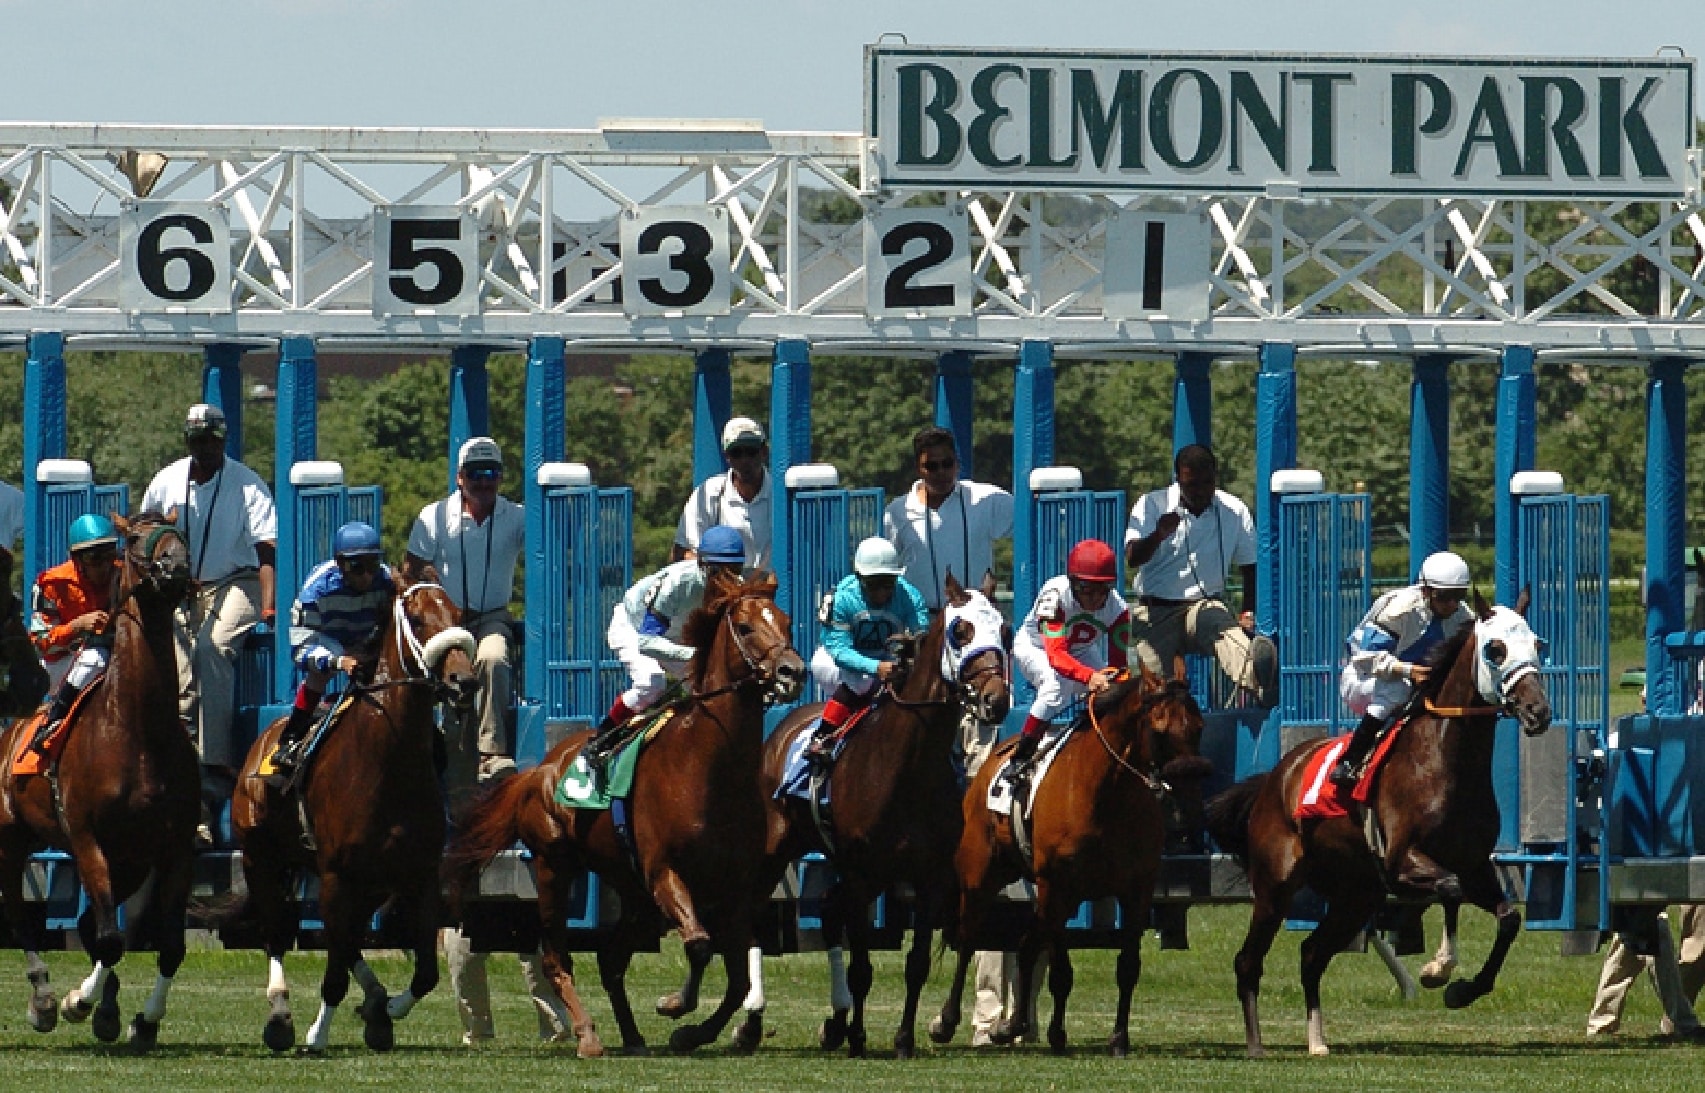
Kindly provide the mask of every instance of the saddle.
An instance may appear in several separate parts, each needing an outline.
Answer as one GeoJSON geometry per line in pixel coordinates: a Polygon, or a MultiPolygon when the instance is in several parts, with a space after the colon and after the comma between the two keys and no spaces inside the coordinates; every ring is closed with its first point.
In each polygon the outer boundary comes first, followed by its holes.
{"type": "Polygon", "coordinates": [[[50,706],[43,704],[24,722],[18,735],[18,748],[13,757],[12,772],[14,776],[44,775],[57,763],[79,712],[106,673],[102,672],[82,688],[64,717],[47,738],[37,743],[36,737],[46,718],[50,706]]]}
{"type": "Polygon", "coordinates": [[[620,738],[595,770],[587,763],[584,753],[577,754],[573,763],[568,765],[554,790],[554,800],[560,806],[580,809],[601,810],[610,808],[615,801],[630,795],[638,756],[649,741],[653,740],[681,709],[675,704],[657,706],[634,717],[622,727],[620,738]]]}
{"type": "Polygon", "coordinates": [[[1393,723],[1382,734],[1368,756],[1353,787],[1344,787],[1332,782],[1329,776],[1350,741],[1348,736],[1341,737],[1320,748],[1310,757],[1303,773],[1302,786],[1293,815],[1299,821],[1327,819],[1349,816],[1358,808],[1371,805],[1379,772],[1401,730],[1407,725],[1409,718],[1405,715],[1393,723]]]}
{"type": "MultiPolygon", "coordinates": [[[[322,703],[314,727],[297,748],[297,758],[292,776],[281,791],[287,796],[294,794],[305,784],[307,773],[321,743],[330,733],[339,715],[355,700],[354,690],[349,690],[340,695],[335,703],[322,703]]],[[[276,748],[266,748],[256,767],[254,776],[264,779],[278,772],[273,760],[276,748]]]]}

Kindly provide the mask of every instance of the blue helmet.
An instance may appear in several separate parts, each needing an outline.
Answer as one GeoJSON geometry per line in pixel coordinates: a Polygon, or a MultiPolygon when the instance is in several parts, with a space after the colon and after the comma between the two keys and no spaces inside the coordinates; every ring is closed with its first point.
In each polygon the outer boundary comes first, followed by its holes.
{"type": "Polygon", "coordinates": [[[80,517],[72,523],[68,533],[69,551],[74,554],[80,551],[103,545],[116,545],[118,541],[118,534],[113,524],[107,517],[96,514],[87,514],[80,517]]]}
{"type": "Polygon", "coordinates": [[[744,541],[736,529],[718,524],[708,529],[702,534],[698,550],[698,557],[703,563],[743,565],[746,560],[744,541]]]}
{"type": "Polygon", "coordinates": [[[378,556],[383,553],[379,534],[372,526],[360,521],[351,521],[339,527],[334,536],[334,553],[336,557],[378,556]]]}

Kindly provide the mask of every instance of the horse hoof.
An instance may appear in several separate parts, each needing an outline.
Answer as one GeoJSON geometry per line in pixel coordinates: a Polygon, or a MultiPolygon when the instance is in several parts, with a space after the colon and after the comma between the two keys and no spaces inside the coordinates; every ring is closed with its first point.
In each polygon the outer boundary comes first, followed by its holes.
{"type": "Polygon", "coordinates": [[[621,1054],[626,1057],[638,1058],[651,1056],[651,1050],[648,1044],[642,1039],[629,1043],[624,1043],[621,1049],[621,1054]]]}
{"type": "Polygon", "coordinates": [[[33,1031],[40,1033],[48,1033],[56,1028],[60,1014],[58,1001],[50,990],[33,997],[27,1015],[28,1022],[33,1031]]]}
{"type": "Polygon", "coordinates": [[[1129,1047],[1128,1034],[1118,1033],[1109,1037],[1108,1046],[1110,1056],[1116,1058],[1126,1058],[1129,1053],[1129,1047]]]}
{"type": "Polygon", "coordinates": [[[1437,989],[1445,986],[1450,983],[1455,970],[1455,964],[1439,965],[1430,963],[1419,972],[1418,981],[1422,987],[1430,989],[1437,989]]]}
{"type": "Polygon", "coordinates": [[[838,1050],[845,1042],[847,1027],[844,1013],[837,1012],[824,1020],[819,1031],[819,1045],[822,1050],[830,1052],[838,1050]]]}
{"type": "Polygon", "coordinates": [[[867,1042],[865,1033],[862,1028],[855,1029],[849,1028],[847,1035],[847,1058],[864,1058],[866,1054],[867,1042]]]}
{"type": "Polygon", "coordinates": [[[749,1017],[736,1027],[732,1039],[733,1049],[740,1053],[749,1054],[756,1050],[762,1039],[762,1020],[754,1015],[749,1017]]]}
{"type": "Polygon", "coordinates": [[[999,1021],[990,1029],[989,1038],[992,1043],[1001,1046],[1011,1045],[1021,1034],[1010,1021],[999,1021]]]}
{"type": "Polygon", "coordinates": [[[92,1004],[87,1000],[83,998],[79,989],[73,988],[64,998],[60,1004],[59,1009],[60,1016],[65,1020],[72,1023],[80,1023],[88,1019],[93,1010],[92,1004]]]}
{"type": "Polygon", "coordinates": [[[693,1011],[695,1007],[687,1004],[678,992],[662,996],[658,1000],[655,1008],[657,1015],[673,1020],[678,1019],[693,1011]]]}
{"type": "Polygon", "coordinates": [[[127,1041],[130,1046],[140,1051],[149,1051],[158,1046],[159,1022],[147,1020],[140,1012],[133,1018],[127,1033],[127,1041]]]}
{"type": "Polygon", "coordinates": [[[956,1023],[949,1023],[938,1015],[929,1022],[927,1033],[930,1040],[935,1044],[944,1045],[952,1041],[956,1032],[956,1023]]]}
{"type": "Polygon", "coordinates": [[[913,1059],[916,1053],[914,1035],[909,1029],[896,1034],[894,1046],[897,1059],[913,1059]]]}
{"type": "Polygon", "coordinates": [[[670,1036],[670,1048],[673,1053],[683,1055],[692,1053],[705,1042],[698,1026],[683,1026],[675,1029],[670,1036]]]}
{"type": "Polygon", "coordinates": [[[297,1049],[296,1056],[304,1058],[325,1058],[327,1049],[310,1044],[305,1044],[297,1049]]]}
{"type": "Polygon", "coordinates": [[[1460,1009],[1465,1008],[1477,1001],[1485,992],[1480,991],[1471,980],[1459,980],[1451,983],[1446,989],[1444,996],[1444,1003],[1447,1009],[1460,1009]]]}
{"type": "Polygon", "coordinates": [[[109,972],[103,988],[101,1000],[95,1007],[92,1014],[91,1029],[95,1037],[102,1042],[109,1043],[116,1042],[120,1034],[122,1021],[118,1003],[119,981],[115,972],[109,972]]]}
{"type": "Polygon", "coordinates": [[[276,1053],[288,1051],[295,1043],[295,1035],[293,1019],[288,1015],[271,1017],[263,1028],[263,1042],[268,1049],[276,1053]]]}
{"type": "Polygon", "coordinates": [[[369,993],[361,1008],[360,1014],[364,1021],[363,1041],[369,1049],[376,1052],[388,1052],[394,1047],[394,1033],[393,1022],[387,1010],[387,999],[383,991],[369,993]]]}
{"type": "Polygon", "coordinates": [[[599,1039],[595,1036],[590,1036],[577,1041],[576,1056],[581,1059],[598,1058],[605,1056],[605,1048],[599,1039]]]}
{"type": "Polygon", "coordinates": [[[1330,1055],[1330,1050],[1329,1045],[1323,1044],[1311,1044],[1309,1048],[1309,1054],[1314,1057],[1325,1057],[1330,1055]]]}
{"type": "Polygon", "coordinates": [[[1056,1030],[1050,1029],[1047,1035],[1049,1046],[1052,1053],[1057,1056],[1065,1056],[1068,1052],[1068,1039],[1064,1029],[1056,1030]]]}

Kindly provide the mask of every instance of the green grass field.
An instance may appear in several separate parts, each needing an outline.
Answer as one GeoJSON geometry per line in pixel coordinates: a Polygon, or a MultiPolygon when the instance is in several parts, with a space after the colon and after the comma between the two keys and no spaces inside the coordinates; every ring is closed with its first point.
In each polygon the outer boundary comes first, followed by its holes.
{"type": "MultiPolygon", "coordinates": [[[[814,1045],[827,980],[820,954],[768,961],[769,1039],[754,1057],[740,1057],[715,1047],[691,1057],[576,1059],[571,1045],[540,1045],[515,962],[496,956],[491,967],[499,1039],[478,1051],[463,1047],[446,982],[397,1028],[397,1049],[379,1056],[361,1046],[359,1021],[346,1003],[324,1059],[274,1056],[262,1046],[264,958],[256,952],[194,951],[180,974],[157,1052],[148,1058],[94,1042],[85,1024],[37,1036],[24,1023],[25,982],[19,953],[1,953],[0,1089],[330,1089],[521,1090],[562,1086],[593,1090],[774,1090],[825,1088],[961,1090],[1102,1089],[1116,1082],[1161,1089],[1412,1090],[1663,1090],[1691,1088],[1705,1062],[1705,1049],[1655,1039],[1659,1010],[1653,991],[1642,983],[1631,992],[1620,1038],[1588,1042],[1582,1032],[1598,969],[1597,959],[1559,958],[1556,935],[1526,934],[1518,941],[1496,993],[1467,1011],[1447,1012],[1434,991],[1405,1003],[1374,955],[1349,954],[1336,961],[1323,988],[1331,1058],[1308,1058],[1296,966],[1300,934],[1282,934],[1269,961],[1263,1000],[1269,1059],[1247,1060],[1229,967],[1247,917],[1242,906],[1193,911],[1190,952],[1160,952],[1151,942],[1133,1010],[1131,1057],[1113,1061],[1103,1051],[1114,999],[1111,953],[1080,952],[1071,1010],[1071,1054],[1061,1059],[1038,1047],[976,1051],[966,1046],[967,1022],[954,1046],[934,1048],[919,1029],[920,1058],[900,1063],[888,1051],[901,997],[899,954],[879,953],[870,1027],[876,1058],[859,1061],[824,1056],[814,1045]]],[[[637,957],[630,981],[643,1028],[654,1045],[665,1044],[669,1023],[648,1013],[651,1000],[678,983],[684,966],[678,945],[667,943],[662,954],[637,957]]],[[[319,956],[307,953],[290,960],[299,1039],[317,1006],[319,956]]],[[[136,1010],[152,980],[152,957],[143,954],[123,963],[125,1018],[136,1010]]],[[[602,1036],[615,1039],[613,1024],[590,958],[579,966],[602,1036]]],[[[1477,963],[1489,938],[1487,917],[1471,911],[1464,914],[1464,958],[1477,963]]],[[[49,957],[58,991],[74,985],[86,969],[79,953],[49,957]]],[[[392,991],[407,981],[407,961],[385,957],[373,963],[392,991]]],[[[925,1016],[942,1002],[947,975],[939,966],[925,994],[925,1016]]]]}

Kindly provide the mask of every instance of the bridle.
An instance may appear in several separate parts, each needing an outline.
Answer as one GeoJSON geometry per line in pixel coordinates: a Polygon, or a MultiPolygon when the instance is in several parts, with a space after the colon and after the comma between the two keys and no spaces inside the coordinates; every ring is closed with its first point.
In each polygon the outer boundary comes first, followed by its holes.
{"type": "Polygon", "coordinates": [[[430,686],[436,700],[453,702],[460,697],[459,690],[436,676],[435,669],[453,648],[461,648],[472,660],[477,648],[472,633],[460,626],[445,627],[422,644],[415,632],[407,611],[407,599],[421,590],[435,589],[448,595],[441,585],[422,581],[398,593],[391,602],[393,641],[405,675],[401,680],[381,679],[357,688],[363,692],[398,686],[430,686]]]}
{"type": "MultiPolygon", "coordinates": [[[[1124,754],[1113,746],[1102,728],[1096,709],[1096,698],[1092,696],[1084,702],[1088,719],[1096,737],[1115,764],[1144,782],[1147,787],[1160,798],[1170,797],[1175,789],[1163,778],[1156,773],[1138,768],[1127,760],[1124,754]]],[[[1168,687],[1164,682],[1159,689],[1144,695],[1133,717],[1146,719],[1149,711],[1168,695],[1168,687]]],[[[1126,682],[1130,675],[1128,668],[1114,677],[1113,684],[1117,685],[1126,682]]],[[[1132,746],[1128,743],[1125,752],[1132,746]]]]}
{"type": "Polygon", "coordinates": [[[729,693],[744,687],[758,686],[762,688],[765,704],[772,704],[788,701],[794,691],[794,685],[780,676],[774,666],[780,662],[782,652],[790,647],[785,637],[772,648],[761,651],[761,658],[753,655],[734,623],[734,609],[738,603],[748,599],[768,599],[764,594],[756,592],[744,592],[732,598],[724,609],[723,618],[731,641],[747,669],[747,673],[718,688],[703,692],[696,692],[689,696],[692,700],[700,702],[729,693]],[[766,658],[771,666],[766,667],[766,658]]]}
{"type": "Polygon", "coordinates": [[[122,553],[126,568],[132,568],[139,574],[135,580],[127,581],[123,569],[115,572],[113,579],[119,584],[117,594],[110,597],[112,604],[109,614],[115,616],[144,583],[155,587],[188,576],[187,554],[188,550],[187,540],[175,525],[162,523],[151,528],[140,540],[128,538],[122,553]],[[155,556],[160,543],[168,535],[184,546],[186,560],[181,566],[155,556]]]}

